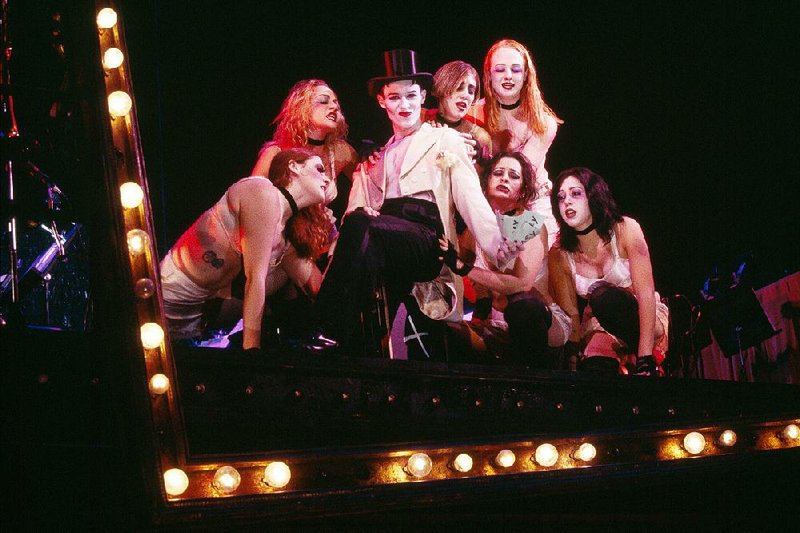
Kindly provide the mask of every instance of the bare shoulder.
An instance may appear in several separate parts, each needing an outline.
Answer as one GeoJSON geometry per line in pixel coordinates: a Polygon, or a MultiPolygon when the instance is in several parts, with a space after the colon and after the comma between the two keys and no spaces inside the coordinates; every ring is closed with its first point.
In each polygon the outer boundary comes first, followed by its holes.
{"type": "Polygon", "coordinates": [[[228,190],[229,199],[236,205],[264,202],[272,199],[276,199],[278,194],[277,188],[268,179],[260,177],[243,178],[232,185],[228,190]]]}
{"type": "Polygon", "coordinates": [[[485,99],[481,97],[476,103],[472,105],[466,117],[468,121],[469,120],[481,126],[485,123],[485,99]]]}
{"type": "Polygon", "coordinates": [[[545,114],[545,118],[544,123],[545,128],[544,137],[551,142],[553,141],[556,135],[559,126],[558,122],[554,116],[550,114],[545,114]]]}
{"type": "Polygon", "coordinates": [[[558,267],[564,267],[567,263],[567,252],[561,248],[558,242],[555,242],[552,246],[547,253],[547,257],[548,263],[551,268],[558,267]]]}
{"type": "Polygon", "coordinates": [[[614,230],[617,235],[618,239],[635,238],[644,234],[638,221],[628,216],[623,216],[621,221],[615,224],[614,230]]]}
{"type": "Polygon", "coordinates": [[[337,139],[334,144],[334,149],[337,156],[339,156],[354,160],[357,159],[357,153],[354,147],[350,143],[343,139],[337,139]]]}
{"type": "Polygon", "coordinates": [[[621,250],[622,255],[630,257],[631,253],[648,254],[648,246],[639,222],[632,218],[624,216],[622,221],[616,224],[614,228],[621,250]]]}

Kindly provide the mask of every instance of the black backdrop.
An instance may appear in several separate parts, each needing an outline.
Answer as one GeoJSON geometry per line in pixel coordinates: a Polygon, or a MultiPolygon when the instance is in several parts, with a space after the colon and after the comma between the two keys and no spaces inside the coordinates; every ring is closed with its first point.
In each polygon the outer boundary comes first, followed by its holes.
{"type": "MultiPolygon", "coordinates": [[[[650,244],[657,287],[664,294],[684,293],[693,298],[715,266],[727,272],[748,256],[755,284],[767,283],[800,266],[798,218],[798,122],[800,118],[797,13],[791,2],[760,4],[670,2],[588,3],[500,2],[468,7],[466,2],[435,3],[393,2],[319,4],[298,2],[141,0],[119,3],[126,34],[161,253],[235,180],[249,173],[260,146],[275,130],[269,125],[293,82],[310,77],[326,79],[338,94],[350,126],[351,143],[367,138],[381,142],[390,134],[386,118],[366,93],[366,79],[382,73],[382,51],[403,46],[417,51],[419,68],[431,72],[447,61],[463,59],[480,68],[485,51],[499,37],[517,38],[533,51],[545,99],[564,121],[547,158],[552,177],[568,166],[587,165],[607,178],[624,212],[640,220],[650,244]]],[[[17,20],[16,34],[48,33],[47,10],[42,7],[17,20]]],[[[47,119],[41,109],[18,118],[29,130],[47,119]]],[[[19,74],[18,79],[43,77],[35,68],[19,74]]],[[[24,57],[27,36],[16,39],[24,57]]]]}

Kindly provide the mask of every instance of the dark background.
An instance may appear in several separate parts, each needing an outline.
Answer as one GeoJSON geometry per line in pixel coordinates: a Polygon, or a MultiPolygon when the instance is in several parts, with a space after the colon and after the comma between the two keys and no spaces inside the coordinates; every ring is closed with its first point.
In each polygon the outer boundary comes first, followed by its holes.
{"type": "MultiPolygon", "coordinates": [[[[350,142],[358,148],[361,138],[383,142],[390,133],[387,118],[366,93],[366,79],[383,74],[383,50],[404,47],[416,50],[419,69],[432,73],[445,62],[461,58],[480,68],[486,51],[498,38],[512,37],[527,45],[533,54],[545,100],[564,121],[549,152],[547,165],[552,177],[567,166],[589,166],[607,179],[623,211],[640,221],[650,245],[657,288],[665,295],[683,293],[694,299],[714,267],[728,273],[746,258],[753,283],[758,286],[779,278],[800,266],[798,218],[798,122],[800,118],[797,10],[790,2],[765,4],[657,2],[604,3],[524,2],[418,4],[413,2],[369,3],[230,2],[146,0],[120,3],[119,9],[127,36],[131,70],[161,253],[237,179],[249,174],[261,144],[275,132],[270,124],[293,83],[303,78],[324,78],[337,93],[350,127],[350,142]]],[[[46,32],[48,25],[44,7],[29,15],[27,32],[46,32]]],[[[35,130],[43,120],[41,110],[33,109],[19,120],[35,130]]],[[[17,77],[44,77],[32,70],[17,77]]]]}

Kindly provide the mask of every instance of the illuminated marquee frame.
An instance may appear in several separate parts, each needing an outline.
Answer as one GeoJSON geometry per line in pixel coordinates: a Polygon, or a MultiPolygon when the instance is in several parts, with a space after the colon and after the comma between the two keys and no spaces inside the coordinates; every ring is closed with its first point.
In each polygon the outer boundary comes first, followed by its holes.
{"type": "MultiPolygon", "coordinates": [[[[151,475],[163,480],[156,495],[156,513],[163,517],[191,516],[190,520],[244,505],[260,506],[263,513],[287,513],[298,504],[313,513],[313,500],[336,501],[337,495],[381,494],[397,502],[412,501],[427,490],[434,500],[441,483],[452,483],[461,494],[464,488],[485,488],[493,480],[527,480],[534,484],[550,479],[559,472],[573,471],[578,478],[588,469],[609,472],[630,466],[691,459],[714,461],[733,455],[800,447],[800,418],[734,420],[687,427],[679,423],[618,433],[533,435],[522,439],[481,439],[460,443],[418,444],[398,443],[361,450],[336,450],[266,453],[241,459],[234,457],[205,461],[189,457],[176,384],[176,369],[171,347],[165,335],[151,205],[139,135],[121,14],[108,2],[96,2],[97,41],[107,100],[107,133],[116,153],[107,160],[107,176],[119,190],[119,237],[127,242],[130,275],[129,298],[133,301],[140,330],[141,353],[146,381],[140,385],[140,393],[149,397],[155,453],[158,458],[151,475]],[[413,485],[416,494],[400,495],[392,487],[413,485]]],[[[342,392],[339,400],[348,401],[347,393],[342,392]]],[[[390,394],[385,401],[397,401],[390,394]]],[[[429,400],[436,406],[436,395],[429,400]]]]}

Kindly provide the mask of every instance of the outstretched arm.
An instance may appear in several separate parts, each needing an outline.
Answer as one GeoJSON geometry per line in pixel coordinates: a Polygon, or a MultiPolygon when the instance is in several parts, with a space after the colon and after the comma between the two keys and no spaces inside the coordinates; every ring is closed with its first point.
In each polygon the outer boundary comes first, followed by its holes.
{"type": "Polygon", "coordinates": [[[276,145],[269,142],[263,146],[259,153],[257,161],[250,174],[254,176],[263,176],[267,177],[273,158],[280,152],[280,148],[276,145]]]}
{"type": "Polygon", "coordinates": [[[241,186],[238,196],[239,201],[238,210],[239,215],[245,279],[243,310],[243,349],[259,348],[261,344],[261,323],[263,315],[266,293],[266,279],[269,272],[271,253],[283,229],[281,222],[281,206],[277,190],[269,184],[260,180],[251,180],[241,186]]]}
{"type": "Polygon", "coordinates": [[[581,322],[578,310],[577,296],[570,266],[568,265],[567,253],[556,246],[548,252],[548,261],[550,289],[555,301],[570,318],[572,327],[569,339],[572,342],[580,342],[581,338],[580,326],[581,322]]]}
{"type": "Polygon", "coordinates": [[[630,266],[633,291],[638,303],[640,331],[637,355],[652,355],[655,342],[655,292],[651,261],[648,246],[640,226],[635,220],[625,217],[622,223],[617,226],[619,228],[620,248],[627,253],[630,266]]]}

